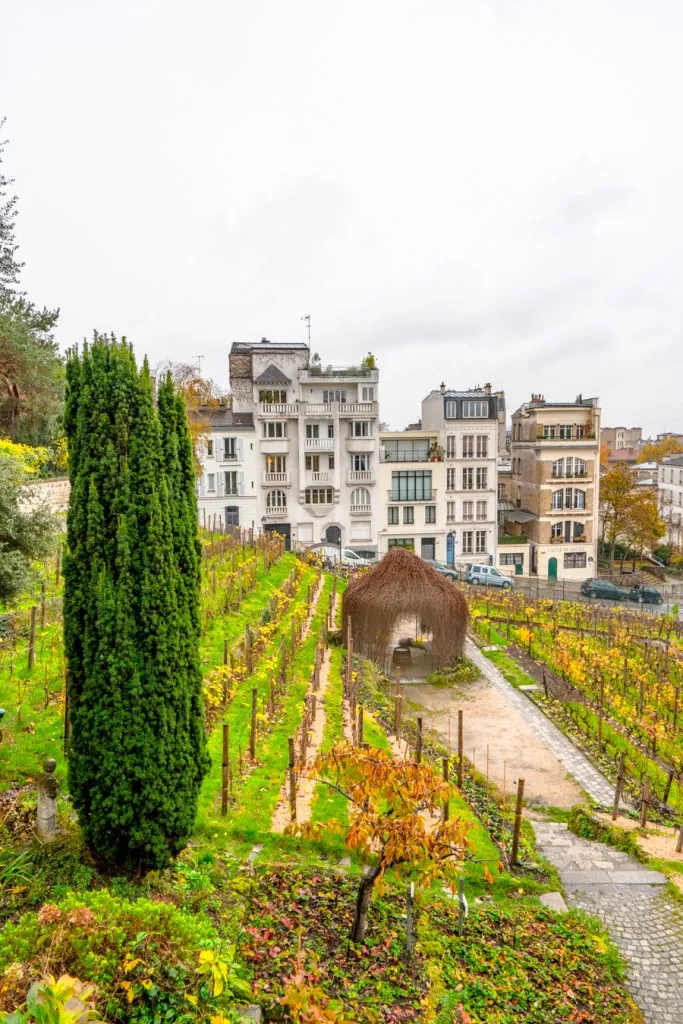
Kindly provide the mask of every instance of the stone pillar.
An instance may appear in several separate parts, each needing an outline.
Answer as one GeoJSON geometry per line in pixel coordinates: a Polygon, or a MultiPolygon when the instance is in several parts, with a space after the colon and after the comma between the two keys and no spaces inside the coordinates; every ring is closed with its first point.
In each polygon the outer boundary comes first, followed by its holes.
{"type": "Polygon", "coordinates": [[[39,776],[37,786],[37,836],[43,842],[48,843],[53,841],[57,836],[56,811],[56,801],[59,785],[54,776],[56,761],[52,759],[47,759],[44,765],[44,772],[39,776]]]}

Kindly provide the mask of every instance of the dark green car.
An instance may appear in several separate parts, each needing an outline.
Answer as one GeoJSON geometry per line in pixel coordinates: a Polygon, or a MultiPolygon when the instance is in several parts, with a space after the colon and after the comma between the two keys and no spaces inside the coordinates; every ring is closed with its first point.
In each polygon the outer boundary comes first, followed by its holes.
{"type": "Polygon", "coordinates": [[[580,587],[580,593],[589,598],[595,598],[618,601],[623,601],[630,600],[630,591],[619,587],[612,583],[607,581],[594,578],[590,578],[583,581],[580,587]]]}
{"type": "Polygon", "coordinates": [[[643,585],[634,585],[629,593],[629,600],[641,603],[647,603],[661,605],[664,599],[660,592],[654,587],[643,585]]]}

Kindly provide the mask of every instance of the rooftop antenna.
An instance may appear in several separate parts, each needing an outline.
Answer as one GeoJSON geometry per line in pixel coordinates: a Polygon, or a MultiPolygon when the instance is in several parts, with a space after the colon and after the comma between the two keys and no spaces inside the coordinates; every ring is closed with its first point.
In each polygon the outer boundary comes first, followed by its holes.
{"type": "Polygon", "coordinates": [[[311,319],[310,315],[306,315],[299,318],[303,321],[307,321],[308,339],[308,344],[310,348],[311,334],[311,322],[310,324],[311,319]]]}
{"type": "Polygon", "coordinates": [[[202,355],[197,355],[194,357],[197,361],[197,368],[198,376],[201,377],[201,361],[204,357],[203,353],[202,355]]]}

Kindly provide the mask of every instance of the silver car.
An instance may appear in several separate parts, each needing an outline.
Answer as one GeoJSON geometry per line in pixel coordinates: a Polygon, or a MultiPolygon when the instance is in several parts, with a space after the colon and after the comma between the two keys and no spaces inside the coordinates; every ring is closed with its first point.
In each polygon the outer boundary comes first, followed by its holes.
{"type": "Polygon", "coordinates": [[[472,585],[485,585],[497,587],[508,590],[512,588],[512,582],[510,578],[506,576],[493,566],[481,564],[468,564],[466,568],[464,579],[468,583],[472,585]]]}

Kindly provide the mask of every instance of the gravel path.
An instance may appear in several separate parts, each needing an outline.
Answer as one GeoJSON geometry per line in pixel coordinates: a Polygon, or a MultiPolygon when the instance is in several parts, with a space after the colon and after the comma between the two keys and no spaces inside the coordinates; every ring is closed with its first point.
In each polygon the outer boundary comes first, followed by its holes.
{"type": "Polygon", "coordinates": [[[621,952],[627,967],[627,986],[643,1012],[646,1024],[683,1024],[683,911],[666,892],[664,875],[649,869],[628,855],[605,845],[577,837],[562,823],[533,821],[538,849],[557,867],[570,904],[598,917],[603,921],[621,952]]]}
{"type": "Polygon", "coordinates": [[[469,637],[466,642],[465,654],[480,670],[482,674],[495,689],[502,693],[509,704],[516,709],[523,719],[543,741],[589,796],[601,805],[611,807],[614,795],[614,788],[591,763],[579,749],[523,694],[518,692],[504,677],[497,667],[483,654],[469,637]]]}

